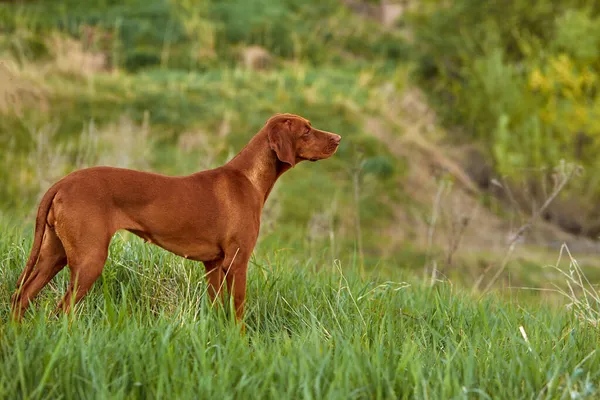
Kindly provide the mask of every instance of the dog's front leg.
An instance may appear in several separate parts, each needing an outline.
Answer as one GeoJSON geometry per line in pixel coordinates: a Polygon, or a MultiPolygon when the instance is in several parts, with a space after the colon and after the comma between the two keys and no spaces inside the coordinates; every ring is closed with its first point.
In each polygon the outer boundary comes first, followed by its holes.
{"type": "Polygon", "coordinates": [[[225,289],[224,284],[224,269],[222,264],[224,260],[215,260],[217,261],[205,262],[204,263],[206,270],[206,277],[208,286],[207,288],[212,304],[216,305],[220,299],[222,302],[224,298],[225,289]]]}
{"type": "Polygon", "coordinates": [[[229,295],[233,297],[236,315],[236,319],[239,321],[243,320],[246,291],[247,270],[249,258],[251,254],[251,250],[237,248],[233,256],[226,255],[226,260],[223,266],[229,295]]]}

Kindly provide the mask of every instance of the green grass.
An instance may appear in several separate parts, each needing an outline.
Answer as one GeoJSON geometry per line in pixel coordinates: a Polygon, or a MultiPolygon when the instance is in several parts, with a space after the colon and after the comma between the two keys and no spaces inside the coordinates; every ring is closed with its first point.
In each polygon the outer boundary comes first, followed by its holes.
{"type": "Polygon", "coordinates": [[[104,34],[93,37],[90,44],[110,52],[112,64],[133,71],[153,67],[193,70],[206,70],[219,66],[235,64],[240,46],[255,45],[262,46],[279,59],[300,59],[313,64],[343,65],[348,63],[366,65],[384,60],[391,64],[408,59],[409,47],[399,32],[383,29],[377,22],[357,16],[336,0],[307,1],[300,3],[290,0],[275,2],[264,0],[193,1],[187,0],[151,0],[101,1],[94,4],[84,4],[75,0],[47,1],[42,0],[31,3],[0,5],[0,22],[13,36],[10,47],[13,52],[41,58],[47,55],[48,50],[42,39],[45,34],[59,30],[75,37],[86,38],[86,27],[94,27],[96,32],[104,34]],[[22,34],[24,28],[35,33],[36,38],[22,34]]]}
{"type": "Polygon", "coordinates": [[[1,267],[0,274],[0,398],[363,398],[586,398],[599,394],[600,375],[599,330],[577,320],[570,310],[533,303],[523,304],[489,295],[479,300],[445,282],[429,288],[413,276],[398,272],[389,278],[361,275],[355,265],[339,265],[326,257],[314,262],[260,245],[250,265],[245,336],[240,333],[227,308],[213,309],[207,300],[202,266],[185,260],[131,238],[118,236],[112,241],[110,259],[102,275],[73,318],[48,316],[66,287],[66,270],[41,295],[21,326],[9,322],[8,300],[26,257],[31,239],[19,230],[6,228],[0,240],[1,267]]]}

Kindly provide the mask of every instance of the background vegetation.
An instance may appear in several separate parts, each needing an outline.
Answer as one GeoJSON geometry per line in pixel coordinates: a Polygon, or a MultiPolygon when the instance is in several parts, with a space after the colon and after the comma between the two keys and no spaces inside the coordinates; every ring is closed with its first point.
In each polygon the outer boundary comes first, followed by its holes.
{"type": "MultiPolygon", "coordinates": [[[[184,174],[219,165],[237,152],[274,112],[288,111],[308,116],[315,125],[342,134],[348,139],[336,158],[321,168],[299,167],[293,182],[283,182],[273,197],[277,214],[292,231],[304,230],[311,217],[335,209],[340,211],[328,218],[341,229],[354,231],[352,224],[336,217],[350,214],[357,206],[364,209],[363,226],[373,230],[387,218],[385,201],[397,196],[395,176],[403,164],[391,158],[384,146],[364,131],[363,120],[374,105],[372,89],[383,81],[382,70],[393,74],[405,46],[395,33],[383,32],[374,21],[365,21],[334,1],[294,6],[292,1],[269,6],[260,1],[198,2],[164,1],[97,2],[92,8],[80,2],[38,2],[2,6],[4,66],[8,69],[10,87],[5,89],[0,146],[4,153],[1,179],[7,183],[0,188],[1,208],[10,214],[30,213],[41,193],[52,182],[75,168],[102,163],[135,168],[150,168],[169,174],[184,174]],[[257,71],[239,62],[249,44],[262,46],[269,53],[270,70],[257,71]],[[358,167],[365,186],[356,205],[352,197],[351,176],[358,167]]],[[[292,240],[282,227],[282,240],[292,240]]],[[[378,247],[375,239],[369,246],[378,247]]]]}
{"type": "Polygon", "coordinates": [[[596,1],[449,1],[389,2],[344,0],[298,1],[236,0],[96,0],[0,2],[0,397],[175,397],[496,398],[581,398],[597,396],[600,385],[598,267],[598,163],[595,156],[599,136],[600,8],[596,1]],[[228,309],[214,310],[206,300],[202,267],[146,245],[128,234],[117,234],[105,272],[73,319],[48,317],[67,285],[65,271],[45,290],[22,327],[9,323],[8,299],[30,248],[32,223],[38,200],[51,184],[74,169],[95,165],[112,165],[177,175],[215,167],[230,159],[275,111],[305,115],[314,125],[345,137],[334,158],[314,164],[301,164],[279,181],[266,206],[259,243],[250,266],[246,336],[240,335],[228,309]],[[580,174],[571,174],[573,164],[585,167],[580,174]]]}
{"type": "MultiPolygon", "coordinates": [[[[445,123],[456,128],[455,139],[461,141],[477,141],[483,143],[496,171],[513,179],[526,175],[531,181],[531,170],[549,170],[561,159],[573,161],[585,167],[586,173],[563,193],[570,200],[565,211],[555,210],[557,223],[564,229],[596,238],[600,232],[598,224],[598,160],[600,101],[598,90],[600,74],[600,4],[596,1],[523,1],[519,0],[482,2],[474,0],[456,0],[451,7],[435,7],[439,2],[429,2],[432,11],[420,14],[414,18],[415,40],[419,50],[418,75],[445,123]]],[[[539,192],[539,185],[530,181],[527,185],[539,192]]]]}

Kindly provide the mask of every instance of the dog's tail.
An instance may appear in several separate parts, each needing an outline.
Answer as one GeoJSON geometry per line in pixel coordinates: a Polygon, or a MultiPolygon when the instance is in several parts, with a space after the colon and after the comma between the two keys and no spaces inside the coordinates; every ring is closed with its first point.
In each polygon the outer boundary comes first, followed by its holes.
{"type": "Polygon", "coordinates": [[[48,190],[42,198],[37,213],[35,227],[33,245],[27,263],[17,282],[17,288],[20,288],[27,280],[31,274],[35,265],[38,260],[46,226],[48,214],[55,196],[58,191],[58,185],[54,185],[48,190]]]}

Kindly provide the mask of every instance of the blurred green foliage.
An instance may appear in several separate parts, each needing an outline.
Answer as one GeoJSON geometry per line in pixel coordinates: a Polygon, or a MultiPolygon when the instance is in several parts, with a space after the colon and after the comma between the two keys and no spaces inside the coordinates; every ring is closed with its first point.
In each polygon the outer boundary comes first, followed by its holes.
{"type": "Polygon", "coordinates": [[[528,170],[549,169],[562,159],[582,164],[587,170],[584,177],[569,185],[570,196],[583,195],[585,201],[598,202],[600,191],[596,176],[600,175],[600,164],[596,156],[600,142],[600,96],[598,90],[600,75],[600,3],[592,0],[538,1],[517,0],[497,1],[458,0],[447,6],[437,1],[430,1],[428,11],[413,15],[412,23],[418,55],[418,75],[421,83],[428,91],[431,100],[448,126],[459,127],[463,141],[477,140],[485,143],[499,173],[512,178],[526,176],[528,170]]]}
{"type": "MultiPolygon", "coordinates": [[[[185,174],[220,165],[241,149],[274,112],[291,112],[307,116],[315,126],[339,133],[345,138],[336,156],[323,163],[301,165],[281,180],[269,203],[279,224],[277,242],[284,246],[304,243],[314,215],[335,214],[324,230],[337,233],[331,246],[353,250],[355,239],[356,208],[360,208],[363,231],[374,232],[390,223],[390,200],[400,197],[398,178],[405,166],[363,127],[365,117],[378,112],[370,102],[380,84],[394,75],[400,61],[408,58],[408,46],[397,31],[382,29],[376,22],[358,16],[336,0],[300,2],[291,1],[237,0],[224,1],[160,0],[97,1],[89,4],[73,0],[0,3],[0,58],[8,61],[18,83],[9,94],[19,102],[0,117],[0,150],[7,154],[0,162],[0,212],[16,216],[31,215],[43,190],[71,170],[101,163],[156,171],[168,174],[185,174]],[[269,70],[256,71],[245,67],[241,54],[249,46],[261,46],[273,58],[269,70]],[[353,196],[353,172],[362,159],[358,205],[353,196]]],[[[376,236],[365,234],[364,250],[376,258],[383,243],[376,236]]],[[[329,232],[316,232],[327,247],[329,232]]]]}
{"type": "MultiPolygon", "coordinates": [[[[318,64],[326,63],[341,65],[352,59],[354,64],[364,64],[376,61],[393,62],[407,58],[409,48],[396,32],[379,28],[376,22],[361,19],[335,0],[299,2],[288,0],[273,2],[266,0],[200,0],[154,0],[98,1],[90,4],[74,0],[51,1],[47,0],[19,5],[0,5],[0,23],[8,33],[15,33],[24,27],[39,34],[58,29],[75,37],[86,39],[87,28],[93,27],[107,34],[110,38],[112,56],[116,65],[132,71],[153,66],[192,70],[205,69],[220,64],[232,64],[236,58],[237,45],[260,45],[276,56],[318,64]]],[[[43,48],[33,50],[33,54],[44,54],[43,48]]]]}

